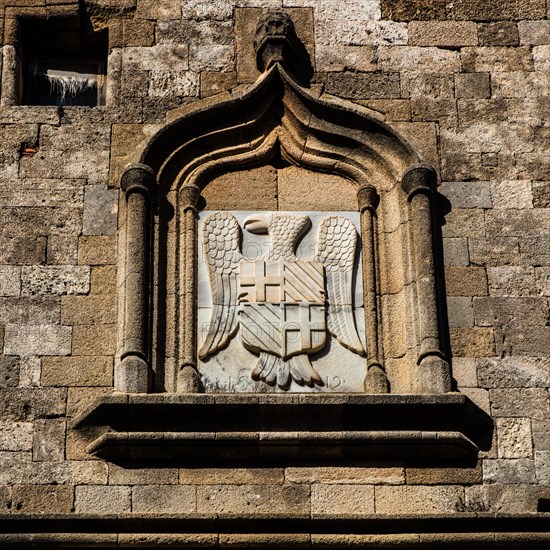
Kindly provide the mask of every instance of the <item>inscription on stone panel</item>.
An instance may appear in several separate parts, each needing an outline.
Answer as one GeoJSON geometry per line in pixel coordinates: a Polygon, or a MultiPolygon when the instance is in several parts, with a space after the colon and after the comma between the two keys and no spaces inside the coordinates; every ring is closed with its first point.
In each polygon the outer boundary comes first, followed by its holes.
{"type": "Polygon", "coordinates": [[[366,367],[361,292],[360,249],[358,231],[358,214],[354,212],[301,213],[297,212],[203,212],[200,222],[199,289],[199,369],[206,391],[254,391],[361,391],[366,367]]]}

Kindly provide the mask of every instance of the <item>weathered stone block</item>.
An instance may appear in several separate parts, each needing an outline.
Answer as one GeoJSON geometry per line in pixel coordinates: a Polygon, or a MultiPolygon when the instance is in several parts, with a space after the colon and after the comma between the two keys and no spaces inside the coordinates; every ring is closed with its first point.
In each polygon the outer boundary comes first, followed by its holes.
{"type": "Polygon", "coordinates": [[[484,512],[514,514],[522,514],[537,511],[537,500],[542,496],[546,496],[548,488],[534,485],[527,485],[523,486],[515,484],[485,484],[466,488],[465,493],[466,498],[463,506],[460,511],[471,512],[484,512]]]}
{"type": "Polygon", "coordinates": [[[535,460],[523,458],[521,459],[507,459],[485,460],[483,463],[483,478],[486,483],[526,484],[535,483],[536,479],[535,460]]]}
{"type": "Polygon", "coordinates": [[[453,377],[456,381],[459,388],[470,387],[474,388],[478,386],[476,360],[471,358],[466,358],[454,357],[452,363],[452,373],[453,377]]]}
{"type": "Polygon", "coordinates": [[[375,489],[375,509],[377,514],[419,514],[442,513],[451,513],[456,511],[457,503],[463,498],[464,492],[464,488],[460,486],[443,486],[439,487],[429,486],[377,486],[375,489]]]}
{"type": "Polygon", "coordinates": [[[313,517],[317,516],[328,515],[334,516],[343,515],[350,515],[357,516],[373,514],[375,512],[374,489],[374,485],[332,484],[314,483],[311,489],[311,513],[313,517]]]}
{"type": "Polygon", "coordinates": [[[361,467],[345,466],[337,467],[286,467],[285,472],[284,481],[291,483],[322,483],[324,488],[317,496],[321,496],[329,491],[329,486],[335,484],[341,488],[346,484],[375,485],[373,484],[390,485],[399,485],[405,483],[405,468],[392,466],[386,467],[361,467]]]}
{"type": "Polygon", "coordinates": [[[545,297],[550,297],[550,268],[546,267],[535,267],[536,290],[538,295],[545,297]]]}
{"type": "Polygon", "coordinates": [[[489,182],[476,181],[474,182],[443,182],[438,189],[440,193],[449,199],[453,207],[458,208],[492,208],[491,191],[489,182]]]}
{"type": "MultiPolygon", "coordinates": [[[[464,99],[460,98],[457,103],[458,109],[458,120],[460,125],[465,126],[483,123],[487,124],[502,123],[507,120],[507,104],[505,99],[464,99]]],[[[481,162],[483,166],[490,166],[495,168],[499,166],[497,152],[483,152],[481,162]],[[483,161],[488,158],[488,155],[492,155],[497,161],[496,163],[487,164],[483,161]]],[[[477,75],[477,73],[469,73],[473,75],[477,75]]],[[[486,174],[491,174],[488,170],[486,174]]]]}
{"type": "Polygon", "coordinates": [[[519,247],[521,263],[525,265],[550,265],[550,236],[543,236],[541,237],[537,237],[523,238],[519,240],[519,247]]]}
{"type": "Polygon", "coordinates": [[[187,44],[163,44],[149,47],[130,47],[124,48],[122,61],[123,69],[133,70],[148,71],[152,70],[159,71],[187,71],[189,68],[189,50],[187,44]]]}
{"type": "Polygon", "coordinates": [[[482,483],[482,474],[481,461],[474,467],[442,468],[410,467],[406,468],[406,481],[407,485],[470,485],[482,483]]]}
{"type": "Polygon", "coordinates": [[[491,191],[494,208],[511,208],[516,209],[520,208],[525,209],[533,207],[532,187],[531,181],[523,181],[519,180],[510,181],[491,181],[491,191]]]}
{"type": "Polygon", "coordinates": [[[116,238],[112,236],[83,236],[79,238],[78,255],[78,262],[82,265],[103,265],[116,263],[116,238]]]}
{"type": "Polygon", "coordinates": [[[146,46],[153,46],[155,39],[155,26],[152,21],[142,20],[123,20],[122,23],[123,45],[129,47],[146,46]]]}
{"type": "Polygon", "coordinates": [[[462,70],[459,52],[432,47],[423,47],[411,46],[407,47],[397,46],[380,46],[378,52],[378,63],[380,70],[388,72],[409,71],[413,68],[417,72],[429,72],[450,73],[459,72],[462,70]]]}
{"type": "Polygon", "coordinates": [[[492,388],[550,387],[550,361],[546,358],[524,357],[505,357],[501,359],[478,359],[477,362],[479,383],[481,387],[492,388]]]}
{"type": "Polygon", "coordinates": [[[117,272],[115,266],[107,265],[105,266],[93,266],[91,272],[91,280],[90,295],[116,295],[116,280],[117,272]]]}
{"type": "Polygon", "coordinates": [[[21,268],[18,266],[0,266],[0,296],[19,296],[21,287],[21,268]]]}
{"type": "Polygon", "coordinates": [[[545,326],[547,322],[547,306],[545,301],[537,298],[491,297],[474,297],[474,312],[475,324],[478,326],[507,326],[516,327],[539,326],[545,326]]]}
{"type": "Polygon", "coordinates": [[[0,402],[0,417],[7,420],[30,422],[36,418],[53,417],[65,415],[67,394],[66,389],[48,388],[12,388],[3,390],[3,398],[0,402]]]}
{"type": "Polygon", "coordinates": [[[116,323],[117,307],[117,300],[116,295],[109,295],[74,296],[63,297],[61,304],[61,324],[72,325],[111,324],[116,323]]]}
{"type": "Polygon", "coordinates": [[[478,327],[472,328],[452,328],[450,332],[453,355],[460,357],[482,357],[493,356],[495,353],[494,333],[492,328],[478,327]]]}
{"type": "Polygon", "coordinates": [[[103,514],[114,514],[127,512],[131,512],[131,488],[124,486],[104,486],[84,485],[75,487],[75,512],[80,513],[103,514]]]}
{"type": "Polygon", "coordinates": [[[471,297],[453,297],[449,296],[447,299],[447,305],[449,326],[453,328],[460,327],[474,327],[474,319],[472,301],[471,297]]]}
{"type": "Polygon", "coordinates": [[[358,74],[346,73],[317,73],[316,82],[325,85],[325,91],[330,94],[336,95],[340,97],[352,99],[395,99],[401,97],[400,80],[398,73],[362,73],[358,74]]]}
{"type": "Polygon", "coordinates": [[[295,167],[289,167],[277,171],[277,193],[279,210],[294,210],[301,211],[314,210],[338,211],[355,210],[357,206],[357,192],[354,186],[344,179],[334,175],[314,173],[295,167]]]}
{"type": "Polygon", "coordinates": [[[258,209],[277,210],[277,170],[269,166],[246,171],[230,172],[216,178],[207,185],[202,194],[206,202],[205,210],[215,210],[222,207],[234,210],[253,210],[258,209]]]}
{"type": "Polygon", "coordinates": [[[114,189],[108,189],[106,185],[94,185],[85,187],[84,198],[83,223],[83,235],[112,235],[116,234],[117,224],[118,200],[118,190],[114,189]]]}
{"type": "Polygon", "coordinates": [[[409,45],[420,46],[436,46],[449,47],[474,46],[478,44],[477,28],[475,23],[467,21],[412,21],[409,25],[409,45]]]}
{"type": "Polygon", "coordinates": [[[548,391],[544,388],[497,388],[490,390],[491,409],[493,417],[528,417],[535,419],[542,420],[548,418],[550,410],[548,396],[548,391]]]}
{"type": "Polygon", "coordinates": [[[22,268],[21,279],[21,292],[23,296],[44,295],[51,294],[55,295],[72,294],[86,294],[89,292],[90,276],[90,271],[88,267],[82,266],[26,266],[22,268]]]}
{"type": "Polygon", "coordinates": [[[480,209],[465,209],[453,208],[445,217],[446,222],[442,229],[444,238],[459,237],[467,237],[470,239],[481,238],[485,236],[484,219],[484,210],[480,209]]]}
{"type": "Polygon", "coordinates": [[[550,68],[550,61],[548,57],[550,52],[550,45],[541,45],[539,46],[533,46],[532,51],[535,71],[542,72],[547,72],[550,68]]]}
{"type": "Polygon", "coordinates": [[[489,293],[494,296],[531,296],[536,295],[535,274],[534,268],[530,267],[512,266],[506,266],[498,267],[487,267],[487,273],[489,289],[489,293]]]}
{"type": "MultiPolygon", "coordinates": [[[[0,389],[16,387],[19,385],[19,372],[20,368],[18,358],[2,355],[0,357],[0,389]]],[[[0,338],[0,345],[2,342],[0,338]]]]}
{"type": "Polygon", "coordinates": [[[12,508],[15,512],[23,514],[65,514],[73,511],[74,497],[74,486],[70,485],[17,485],[13,487],[12,504],[12,508]]]}
{"type": "Polygon", "coordinates": [[[150,72],[150,76],[148,80],[149,85],[148,90],[148,95],[153,98],[187,97],[188,96],[194,97],[199,95],[199,91],[200,85],[198,72],[188,71],[172,72],[174,71],[159,71],[155,70],[150,72]]]}
{"type": "Polygon", "coordinates": [[[65,459],[65,440],[66,422],[64,418],[58,419],[39,419],[34,421],[33,446],[33,461],[45,461],[60,462],[65,459]]]}
{"type": "Polygon", "coordinates": [[[183,485],[221,485],[225,484],[234,485],[261,485],[282,484],[285,478],[285,474],[283,468],[181,468],[179,474],[179,483],[183,485]]]}
{"type": "Polygon", "coordinates": [[[69,264],[73,265],[77,263],[78,235],[49,235],[47,239],[47,252],[46,263],[50,265],[54,265],[69,264]]]}
{"type": "Polygon", "coordinates": [[[538,208],[550,208],[550,182],[536,181],[532,183],[533,207],[538,208]]]}
{"type": "Polygon", "coordinates": [[[235,72],[202,71],[200,75],[200,97],[208,97],[234,88],[237,84],[237,76],[235,72]]]}
{"type": "Polygon", "coordinates": [[[513,72],[493,72],[491,76],[492,95],[496,98],[516,98],[539,97],[547,97],[550,93],[548,86],[550,79],[550,75],[544,73],[524,72],[517,71],[513,72]]]}
{"type": "Polygon", "coordinates": [[[45,386],[88,386],[92,387],[103,386],[112,387],[113,381],[113,357],[102,357],[86,356],[84,357],[43,357],[42,362],[41,384],[45,386]]]}
{"type": "Polygon", "coordinates": [[[527,418],[497,418],[496,423],[498,447],[498,457],[504,459],[509,459],[532,458],[533,454],[533,448],[531,429],[531,421],[527,418]]]}
{"type": "Polygon", "coordinates": [[[520,42],[523,45],[535,45],[550,44],[550,21],[546,20],[532,21],[526,20],[528,21],[519,21],[518,26],[520,42]]]}
{"type": "Polygon", "coordinates": [[[448,7],[447,15],[454,19],[460,19],[481,21],[492,20],[510,20],[533,19],[542,19],[545,15],[545,9],[544,2],[540,0],[525,0],[521,2],[506,2],[504,3],[500,0],[488,0],[481,2],[478,0],[461,0],[463,1],[454,3],[448,7]]]}
{"type": "Polygon", "coordinates": [[[468,240],[471,262],[476,265],[480,266],[484,265],[493,266],[513,265],[519,263],[520,259],[519,253],[520,251],[520,244],[518,239],[514,237],[500,237],[496,238],[472,238],[468,240]]]}
{"type": "Polygon", "coordinates": [[[546,451],[535,451],[535,458],[536,476],[539,483],[550,484],[550,452],[546,451]]]}
{"type": "Polygon", "coordinates": [[[196,512],[196,486],[152,485],[139,485],[132,488],[132,511],[137,513],[172,514],[185,514],[196,512]]]}
{"type": "Polygon", "coordinates": [[[33,427],[32,422],[6,421],[2,421],[0,424],[0,450],[13,452],[18,451],[28,451],[32,449],[33,427]]]}
{"type": "Polygon", "coordinates": [[[316,67],[319,72],[335,72],[342,71],[353,68],[355,70],[363,72],[377,71],[376,49],[372,46],[337,44],[323,46],[319,45],[316,49],[316,67]]]}
{"type": "Polygon", "coordinates": [[[48,296],[24,296],[15,298],[0,298],[0,319],[7,324],[23,325],[24,324],[57,324],[60,320],[60,305],[58,297],[48,296]]]}
{"type": "MultiPolygon", "coordinates": [[[[158,468],[152,467],[136,468],[131,465],[126,466],[118,464],[109,464],[109,470],[108,485],[132,485],[153,486],[158,489],[161,485],[178,484],[178,468],[158,468]]],[[[147,487],[141,487],[141,490],[146,492],[147,487]]]]}
{"type": "Polygon", "coordinates": [[[72,331],[70,327],[54,325],[6,325],[5,330],[5,336],[4,353],[7,355],[18,355],[22,356],[39,355],[68,355],[71,351],[71,339],[72,331]]]}
{"type": "Polygon", "coordinates": [[[0,250],[0,261],[2,264],[25,265],[34,265],[44,263],[46,256],[46,245],[47,241],[46,237],[18,236],[9,236],[9,230],[8,234],[2,238],[3,244],[0,250]]]}
{"type": "Polygon", "coordinates": [[[550,235],[550,212],[545,209],[534,209],[522,211],[518,209],[516,210],[495,210],[486,212],[486,227],[487,233],[494,237],[498,236],[509,237],[517,236],[520,237],[527,237],[531,236],[538,237],[550,235]]]}
{"type": "Polygon", "coordinates": [[[519,38],[518,23],[511,21],[500,21],[498,22],[482,23],[478,25],[479,46],[519,46],[519,38]]]}
{"type": "Polygon", "coordinates": [[[447,292],[448,296],[482,296],[488,294],[488,289],[487,276],[485,268],[479,267],[447,266],[445,273],[447,292]]]}
{"type": "Polygon", "coordinates": [[[114,354],[115,350],[116,334],[116,327],[113,325],[76,325],[73,330],[73,339],[72,354],[75,356],[102,356],[114,354]]]}
{"type": "Polygon", "coordinates": [[[443,0],[381,0],[381,11],[383,19],[402,21],[425,20],[433,20],[446,19],[446,8],[447,2],[443,0]]]}
{"type": "Polygon", "coordinates": [[[469,259],[468,242],[467,238],[443,238],[444,257],[445,265],[455,265],[466,266],[470,263],[469,259]]]}
{"type": "Polygon", "coordinates": [[[403,73],[401,77],[402,96],[417,99],[449,99],[454,97],[454,79],[451,75],[431,73],[403,73]]]}
{"type": "Polygon", "coordinates": [[[275,514],[310,515],[310,487],[306,485],[221,485],[217,486],[209,486],[197,487],[197,513],[214,513],[222,515],[250,513],[248,514],[275,514]]]}
{"type": "Polygon", "coordinates": [[[490,73],[478,72],[476,73],[463,73],[455,75],[455,94],[457,98],[472,99],[484,99],[489,98],[491,93],[490,80],[490,73]]]}

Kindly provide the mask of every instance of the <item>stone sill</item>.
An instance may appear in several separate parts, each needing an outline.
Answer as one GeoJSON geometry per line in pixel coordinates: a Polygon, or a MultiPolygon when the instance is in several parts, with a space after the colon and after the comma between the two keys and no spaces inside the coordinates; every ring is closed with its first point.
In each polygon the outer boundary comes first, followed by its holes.
{"type": "Polygon", "coordinates": [[[490,440],[491,420],[465,396],[458,393],[438,395],[296,394],[115,394],[99,398],[95,404],[74,420],[72,426],[88,440],[87,452],[104,459],[115,461],[175,461],[209,463],[300,463],[351,460],[473,460],[485,441],[490,440]]]}
{"type": "Polygon", "coordinates": [[[350,546],[365,548],[397,547],[402,548],[476,547],[491,548],[547,548],[550,543],[550,513],[513,514],[463,513],[451,513],[447,515],[370,515],[361,517],[329,516],[310,517],[289,515],[285,517],[188,515],[182,516],[128,514],[96,515],[76,514],[51,516],[47,515],[0,514],[0,548],[54,547],[84,547],[99,546],[108,548],[179,547],[224,547],[271,548],[275,546],[339,548],[350,546]]]}

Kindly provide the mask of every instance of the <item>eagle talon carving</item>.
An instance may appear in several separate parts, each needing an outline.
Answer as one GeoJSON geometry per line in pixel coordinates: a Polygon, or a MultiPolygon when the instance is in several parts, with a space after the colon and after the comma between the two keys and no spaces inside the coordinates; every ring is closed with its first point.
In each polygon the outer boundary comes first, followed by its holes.
{"type": "Polygon", "coordinates": [[[207,334],[199,355],[202,360],[228,345],[240,326],[242,345],[258,356],[258,361],[251,373],[252,378],[287,391],[293,381],[300,385],[323,386],[323,381],[311,363],[308,355],[322,350],[326,344],[326,330],[342,345],[360,355],[364,355],[364,347],[358,335],[353,314],[352,281],[357,239],[356,229],[348,218],[329,215],[319,226],[318,246],[315,256],[309,260],[300,259],[295,255],[299,240],[311,227],[309,216],[284,214],[255,215],[245,219],[244,228],[251,233],[268,234],[271,242],[267,260],[250,261],[243,257],[240,249],[241,231],[237,219],[227,212],[218,212],[206,217],[202,232],[204,254],[207,261],[212,293],[213,308],[207,334]]]}

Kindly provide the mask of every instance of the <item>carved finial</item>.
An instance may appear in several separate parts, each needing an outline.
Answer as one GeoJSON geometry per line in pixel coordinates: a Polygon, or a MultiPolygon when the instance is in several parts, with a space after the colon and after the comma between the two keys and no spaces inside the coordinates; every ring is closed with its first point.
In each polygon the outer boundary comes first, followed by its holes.
{"type": "Polygon", "coordinates": [[[295,47],[296,36],[293,21],[287,13],[280,9],[274,9],[266,12],[259,20],[257,24],[254,42],[254,46],[257,57],[257,63],[260,70],[265,71],[269,69],[274,63],[281,63],[283,66],[291,64],[292,54],[295,47]]]}

